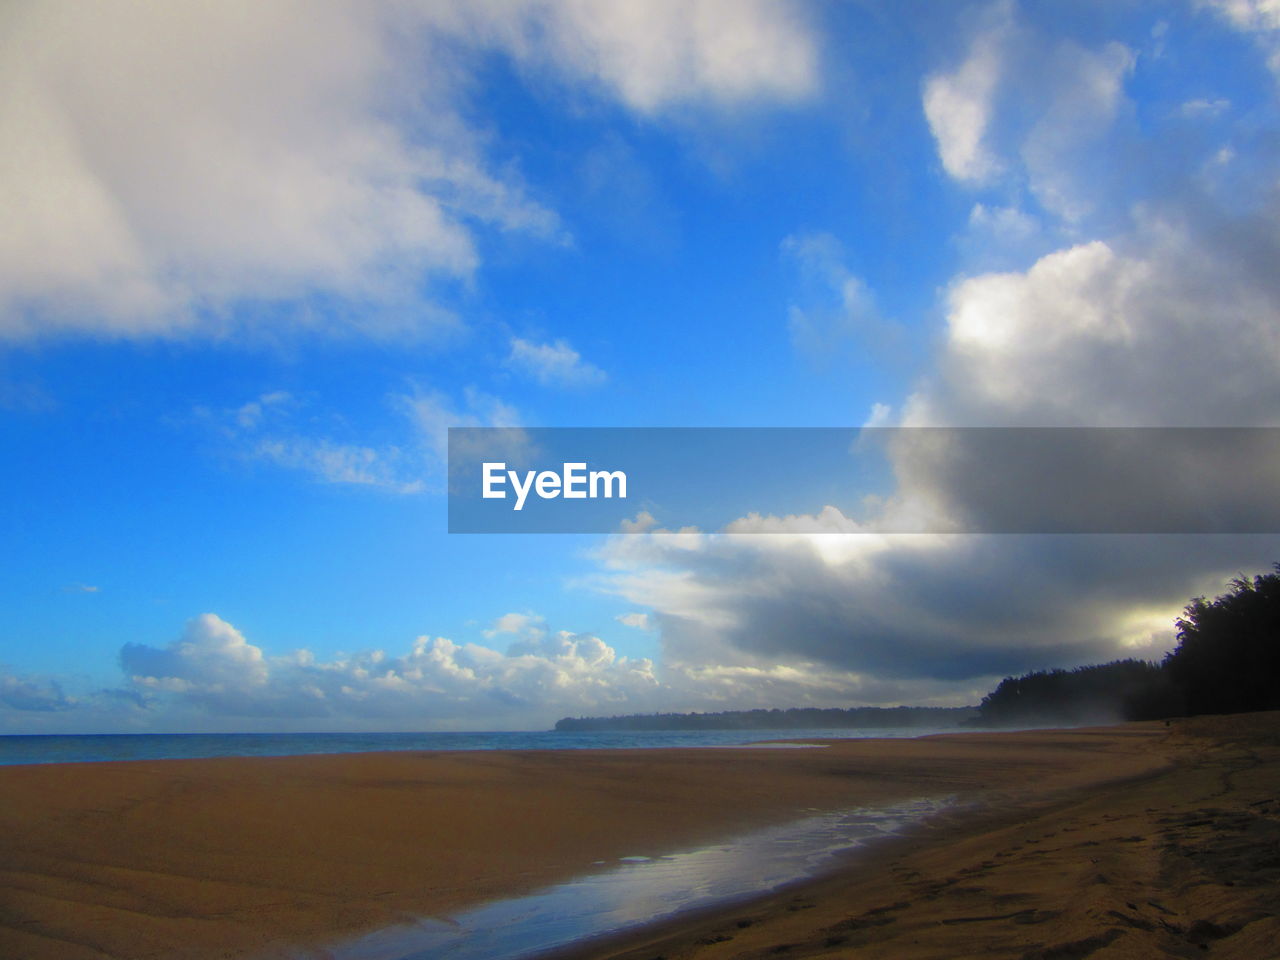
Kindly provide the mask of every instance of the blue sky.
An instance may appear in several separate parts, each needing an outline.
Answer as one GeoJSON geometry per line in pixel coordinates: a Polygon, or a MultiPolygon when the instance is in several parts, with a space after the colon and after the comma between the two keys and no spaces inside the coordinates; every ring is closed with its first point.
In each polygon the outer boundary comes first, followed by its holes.
{"type": "MultiPolygon", "coordinates": [[[[1114,538],[791,536],[449,536],[445,531],[443,443],[447,426],[1276,425],[1280,411],[1280,289],[1276,288],[1280,16],[1265,1],[924,3],[518,1],[514,3],[10,4],[1,15],[10,45],[0,87],[0,451],[3,455],[0,572],[0,731],[543,728],[564,714],[767,706],[973,702],[1004,674],[1126,655],[1160,657],[1185,599],[1277,559],[1270,537],[1114,538]]],[[[950,481],[919,464],[899,463],[901,504],[934,503],[950,481]]]]}

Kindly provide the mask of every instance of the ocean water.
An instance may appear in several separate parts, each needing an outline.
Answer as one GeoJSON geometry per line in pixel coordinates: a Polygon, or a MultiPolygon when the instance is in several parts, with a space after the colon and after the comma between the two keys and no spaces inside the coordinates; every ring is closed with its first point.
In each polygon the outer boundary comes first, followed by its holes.
{"type": "Polygon", "coordinates": [[[629,749],[734,746],[777,740],[911,737],[953,731],[956,728],[918,728],[666,731],[357,733],[16,735],[0,736],[0,765],[47,763],[120,761],[244,756],[279,756],[389,751],[599,749],[629,749]]]}

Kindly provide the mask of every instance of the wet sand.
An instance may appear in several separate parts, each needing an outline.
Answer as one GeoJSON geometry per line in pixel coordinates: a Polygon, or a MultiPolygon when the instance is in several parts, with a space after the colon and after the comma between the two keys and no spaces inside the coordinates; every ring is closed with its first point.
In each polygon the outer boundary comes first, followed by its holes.
{"type": "Polygon", "coordinates": [[[1058,794],[1029,791],[977,812],[939,821],[856,859],[845,870],[734,910],[720,911],[560,955],[563,960],[704,960],[772,958],[970,958],[1032,960],[1143,960],[1147,958],[1206,957],[1264,960],[1280,957],[1280,713],[1176,720],[1166,737],[1149,743],[1150,750],[1169,756],[1173,763],[1122,782],[1058,794]]]}
{"type": "MultiPolygon", "coordinates": [[[[499,897],[517,895],[587,872],[599,861],[661,854],[813,813],[917,797],[954,795],[982,806],[861,856],[839,874],[762,902],[579,951],[579,955],[631,957],[848,956],[1036,956],[1031,951],[1101,937],[1115,956],[1152,956],[1125,948],[1138,932],[1155,943],[1171,926],[1184,930],[1189,955],[1204,955],[1192,939],[1211,935],[1215,950],[1258,933],[1250,898],[1262,896],[1243,874],[1210,895],[1182,879],[1219,856],[1194,852],[1224,836],[1222,823],[1247,836],[1275,822],[1277,717],[1259,720],[1194,721],[1081,731],[954,735],[912,740],[842,741],[814,750],[691,750],[422,753],[190,760],[0,768],[0,956],[42,959],[282,957],[415,917],[440,915],[499,897]]],[[[1088,945],[1043,956],[1087,956],[1088,945]]]]}

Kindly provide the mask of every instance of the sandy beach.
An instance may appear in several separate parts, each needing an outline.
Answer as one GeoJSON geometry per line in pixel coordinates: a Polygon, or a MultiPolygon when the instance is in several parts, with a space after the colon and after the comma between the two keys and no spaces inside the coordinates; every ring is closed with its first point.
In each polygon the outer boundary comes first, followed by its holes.
{"type": "Polygon", "coordinates": [[[499,897],[521,894],[587,872],[600,861],[665,853],[813,813],[925,796],[956,796],[966,808],[856,856],[836,873],[752,903],[581,946],[573,956],[644,958],[794,956],[958,957],[1204,956],[1263,957],[1276,936],[1274,881],[1280,877],[1280,715],[1270,714],[1083,730],[960,734],[909,740],[844,741],[806,750],[721,749],[373,754],[29,766],[0,768],[0,956],[42,959],[281,957],[415,917],[438,916],[499,897]]]}
{"type": "MultiPolygon", "coordinates": [[[[736,910],[723,911],[560,955],[563,960],[704,960],[770,958],[1016,958],[1020,960],[1110,960],[1208,956],[1241,960],[1273,960],[1280,951],[1280,713],[1175,720],[1167,736],[1149,738],[1142,748],[1169,760],[1128,779],[1062,791],[1033,789],[994,796],[986,809],[935,822],[909,836],[858,856],[845,870],[736,910]]],[[[1145,725],[1129,725],[1137,737],[1146,735],[1145,725]]]]}

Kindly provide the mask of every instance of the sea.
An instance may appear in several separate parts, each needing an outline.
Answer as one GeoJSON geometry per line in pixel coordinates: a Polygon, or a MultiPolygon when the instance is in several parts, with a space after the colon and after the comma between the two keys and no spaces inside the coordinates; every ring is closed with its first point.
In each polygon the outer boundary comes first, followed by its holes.
{"type": "Polygon", "coordinates": [[[558,731],[383,733],[300,733],[25,735],[0,735],[0,765],[128,761],[224,757],[281,756],[397,751],[622,749],[741,746],[812,739],[902,738],[957,731],[953,728],[901,727],[877,729],[687,730],[562,732],[558,731]]]}

